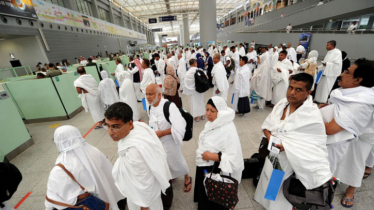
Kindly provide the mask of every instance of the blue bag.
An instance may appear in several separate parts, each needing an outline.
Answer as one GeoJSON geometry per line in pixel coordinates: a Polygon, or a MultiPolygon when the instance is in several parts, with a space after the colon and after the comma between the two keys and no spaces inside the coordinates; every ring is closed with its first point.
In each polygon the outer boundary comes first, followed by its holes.
{"type": "Polygon", "coordinates": [[[147,99],[143,98],[142,100],[143,110],[146,111],[147,109],[146,105],[146,101],[145,100],[147,99]]]}
{"type": "Polygon", "coordinates": [[[264,198],[270,200],[275,201],[281,187],[285,173],[285,172],[274,168],[273,164],[270,162],[269,158],[266,158],[264,167],[261,175],[263,179],[261,181],[264,188],[265,189],[266,189],[264,198]]]}
{"type": "Polygon", "coordinates": [[[315,84],[318,84],[322,76],[323,72],[324,71],[319,71],[316,78],[315,84]]]}

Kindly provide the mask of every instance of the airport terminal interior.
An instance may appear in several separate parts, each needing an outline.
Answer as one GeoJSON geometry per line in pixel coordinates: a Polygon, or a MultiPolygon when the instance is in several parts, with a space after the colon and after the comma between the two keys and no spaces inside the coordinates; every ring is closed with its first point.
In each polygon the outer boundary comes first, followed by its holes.
{"type": "Polygon", "coordinates": [[[374,24],[374,0],[93,0],[0,0],[0,210],[82,209],[101,210],[218,210],[223,209],[256,210],[346,209],[363,210],[374,209],[374,177],[371,173],[374,163],[374,24]]]}

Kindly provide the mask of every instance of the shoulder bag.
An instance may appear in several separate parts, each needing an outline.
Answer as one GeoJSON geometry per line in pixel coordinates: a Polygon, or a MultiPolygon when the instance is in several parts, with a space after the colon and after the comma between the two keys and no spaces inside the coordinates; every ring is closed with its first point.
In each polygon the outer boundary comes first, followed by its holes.
{"type": "Polygon", "coordinates": [[[63,210],[109,210],[109,203],[107,203],[100,199],[96,197],[92,194],[87,192],[85,188],[78,183],[78,182],[72,174],[61,164],[60,164],[55,165],[61,167],[72,180],[77,183],[80,187],[85,193],[78,196],[77,202],[76,202],[75,206],[64,203],[56,201],[49,199],[46,195],[46,200],[51,203],[59,206],[68,207],[63,210]]]}

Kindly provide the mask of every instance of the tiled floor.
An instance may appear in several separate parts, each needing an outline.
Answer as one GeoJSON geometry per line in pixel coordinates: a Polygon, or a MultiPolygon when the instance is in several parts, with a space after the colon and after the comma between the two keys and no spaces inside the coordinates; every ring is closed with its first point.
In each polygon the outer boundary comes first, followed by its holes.
{"type": "MultiPolygon", "coordinates": [[[[11,206],[15,206],[28,192],[32,193],[18,209],[21,210],[40,210],[44,209],[44,202],[48,177],[58,155],[57,150],[52,140],[55,128],[48,128],[55,123],[61,123],[61,125],[72,125],[76,127],[80,130],[82,135],[86,134],[94,124],[89,113],[81,112],[72,119],[65,121],[42,123],[30,124],[26,125],[35,143],[33,146],[11,161],[14,164],[21,170],[24,178],[13,198],[8,202],[11,206]]],[[[271,112],[271,108],[267,108],[262,112],[256,112],[253,108],[250,113],[243,116],[236,116],[234,121],[236,125],[241,142],[244,158],[248,158],[257,151],[262,133],[260,127],[267,115],[271,112]]],[[[86,137],[86,141],[101,150],[113,164],[118,157],[116,143],[111,140],[104,129],[99,130],[94,130],[86,137]]],[[[356,200],[353,210],[363,210],[374,209],[374,180],[373,176],[363,181],[362,187],[358,189],[355,195],[356,200]]],[[[196,205],[193,201],[193,190],[187,194],[183,192],[183,178],[180,178],[175,181],[173,186],[174,190],[173,210],[190,210],[197,209],[196,205]]],[[[239,202],[236,209],[256,210],[263,209],[259,204],[252,199],[255,191],[255,189],[252,183],[252,179],[243,180],[239,187],[239,202]]],[[[185,158],[189,166],[191,176],[195,177],[195,157],[198,137],[204,126],[205,121],[194,124],[194,138],[188,142],[185,142],[182,149],[185,158]]],[[[339,186],[335,197],[334,204],[336,210],[344,209],[339,203],[346,186],[339,186]]],[[[190,102],[188,96],[182,96],[184,106],[188,111],[190,107],[190,102]]],[[[205,95],[205,102],[212,94],[212,88],[205,95]]],[[[142,111],[141,116],[147,122],[146,113],[142,111]]],[[[141,108],[140,102],[138,107],[141,108]]]]}

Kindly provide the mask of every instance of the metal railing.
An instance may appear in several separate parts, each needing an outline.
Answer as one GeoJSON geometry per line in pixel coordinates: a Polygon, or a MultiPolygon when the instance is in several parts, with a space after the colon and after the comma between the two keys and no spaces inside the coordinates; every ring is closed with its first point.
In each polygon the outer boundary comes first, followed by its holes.
{"type": "MultiPolygon", "coordinates": [[[[292,13],[285,15],[282,17],[277,17],[269,20],[262,23],[257,24],[250,26],[246,26],[243,28],[234,30],[228,33],[239,32],[248,32],[248,30],[261,26],[266,24],[277,20],[282,19],[285,17],[291,16],[304,11],[308,10],[317,6],[317,4],[312,4],[314,5],[311,5],[302,9],[296,11],[292,13]]],[[[323,4],[328,3],[336,0],[325,0],[323,4]]],[[[292,6],[291,4],[290,6],[292,6]]]]}
{"type": "Polygon", "coordinates": [[[19,75],[18,75],[16,70],[21,69],[22,69],[27,73],[24,75],[33,75],[33,73],[30,67],[28,66],[20,66],[22,67],[18,67],[8,68],[0,69],[0,78],[1,78],[0,80],[4,80],[10,77],[5,77],[3,73],[3,72],[7,71],[11,71],[13,73],[14,77],[19,77],[19,75]]]}
{"type": "MultiPolygon", "coordinates": [[[[313,33],[330,34],[349,34],[346,29],[335,30],[327,29],[319,29],[321,28],[316,29],[298,28],[294,29],[293,29],[288,33],[302,33],[309,32],[313,33]]],[[[262,30],[252,31],[240,32],[243,33],[287,33],[287,30],[283,29],[279,29],[281,30],[262,30]]],[[[355,34],[374,34],[374,29],[370,29],[362,30],[363,29],[355,31],[355,34]]]]}

